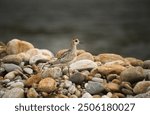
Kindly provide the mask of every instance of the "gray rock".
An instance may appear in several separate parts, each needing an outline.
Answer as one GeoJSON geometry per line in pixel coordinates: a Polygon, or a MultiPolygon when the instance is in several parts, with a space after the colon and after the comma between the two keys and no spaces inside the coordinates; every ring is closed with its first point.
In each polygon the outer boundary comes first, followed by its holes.
{"type": "Polygon", "coordinates": [[[104,89],[103,85],[101,83],[97,82],[89,81],[85,86],[86,91],[90,93],[91,94],[97,94],[103,91],[104,89]]]}
{"type": "Polygon", "coordinates": [[[80,72],[76,72],[78,73],[75,73],[71,75],[69,80],[76,84],[82,84],[86,77],[86,76],[80,73],[80,72]]]}
{"type": "Polygon", "coordinates": [[[1,67],[0,68],[0,75],[4,73],[2,72],[5,72],[5,69],[1,67]]]}
{"type": "Polygon", "coordinates": [[[0,98],[4,95],[5,91],[1,91],[0,89],[0,98]]]}
{"type": "Polygon", "coordinates": [[[22,88],[23,89],[24,88],[24,84],[21,82],[17,82],[10,85],[12,86],[9,87],[14,88],[22,88]]]}
{"type": "Polygon", "coordinates": [[[13,64],[2,64],[1,66],[8,72],[15,71],[13,70],[18,70],[22,71],[22,68],[17,65],[13,64]]]}
{"type": "Polygon", "coordinates": [[[141,67],[130,67],[125,70],[121,72],[120,77],[122,81],[127,81],[132,83],[140,81],[144,79],[145,78],[143,68],[141,67]]]}
{"type": "Polygon", "coordinates": [[[70,86],[68,90],[70,94],[74,94],[75,93],[77,89],[76,89],[75,85],[71,85],[73,86],[70,86]]]}
{"type": "Polygon", "coordinates": [[[135,98],[150,98],[150,90],[149,92],[136,95],[136,96],[133,97],[135,98]]]}
{"type": "Polygon", "coordinates": [[[12,71],[8,73],[4,76],[4,79],[8,79],[11,80],[15,78],[17,76],[15,75],[19,73],[15,71],[12,71]]]}
{"type": "Polygon", "coordinates": [[[93,98],[91,94],[87,92],[83,94],[82,97],[83,98],[93,98]]]}
{"type": "Polygon", "coordinates": [[[27,74],[31,74],[29,75],[33,74],[33,70],[30,68],[25,68],[23,69],[27,74]]]}
{"type": "Polygon", "coordinates": [[[150,69],[144,69],[144,75],[146,79],[150,81],[150,69]]]}
{"type": "Polygon", "coordinates": [[[145,69],[150,69],[150,60],[146,60],[145,62],[144,60],[143,67],[145,69]]]}
{"type": "Polygon", "coordinates": [[[101,78],[94,77],[93,76],[92,81],[103,83],[104,80],[101,78]]]}
{"type": "Polygon", "coordinates": [[[97,64],[94,62],[90,60],[84,59],[86,60],[80,60],[75,62],[71,64],[70,65],[70,69],[75,70],[83,70],[92,69],[97,67],[97,64]]]}
{"type": "Polygon", "coordinates": [[[6,91],[2,98],[24,98],[24,90],[21,88],[13,88],[13,89],[6,91]]]}
{"type": "Polygon", "coordinates": [[[72,82],[68,80],[65,80],[64,85],[65,88],[68,88],[72,86],[72,82]]]}

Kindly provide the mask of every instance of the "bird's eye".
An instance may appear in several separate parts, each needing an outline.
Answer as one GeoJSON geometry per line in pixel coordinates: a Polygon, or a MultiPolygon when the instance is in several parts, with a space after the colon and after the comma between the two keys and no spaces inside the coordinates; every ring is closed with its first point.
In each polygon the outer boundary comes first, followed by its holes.
{"type": "Polygon", "coordinates": [[[76,42],[78,42],[77,38],[75,41],[76,42]]]}

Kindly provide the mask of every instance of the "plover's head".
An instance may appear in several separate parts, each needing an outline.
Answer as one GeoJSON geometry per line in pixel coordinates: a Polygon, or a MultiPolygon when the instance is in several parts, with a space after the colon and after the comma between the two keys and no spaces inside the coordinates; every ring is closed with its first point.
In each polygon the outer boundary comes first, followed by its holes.
{"type": "Polygon", "coordinates": [[[80,42],[78,38],[74,38],[72,42],[74,45],[80,44],[78,43],[80,42]]]}

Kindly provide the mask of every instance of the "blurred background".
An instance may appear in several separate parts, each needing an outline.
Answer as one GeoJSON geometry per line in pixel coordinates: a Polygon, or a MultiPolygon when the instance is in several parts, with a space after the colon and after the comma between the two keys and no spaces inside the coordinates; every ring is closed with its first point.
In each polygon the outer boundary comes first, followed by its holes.
{"type": "Polygon", "coordinates": [[[68,48],[73,35],[77,35],[82,43],[79,47],[79,49],[83,49],[92,53],[93,54],[97,54],[109,52],[110,53],[116,53],[126,57],[130,56],[142,59],[150,59],[150,0],[0,0],[0,41],[6,42],[14,38],[22,39],[31,42],[35,47],[48,49],[55,53],[56,52],[61,49],[68,48]]]}

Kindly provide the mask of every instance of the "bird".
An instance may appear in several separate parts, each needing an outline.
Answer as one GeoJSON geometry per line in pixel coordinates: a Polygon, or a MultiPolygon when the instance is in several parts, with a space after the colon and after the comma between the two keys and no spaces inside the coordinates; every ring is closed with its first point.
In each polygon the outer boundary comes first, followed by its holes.
{"type": "Polygon", "coordinates": [[[79,41],[78,37],[74,36],[71,42],[71,46],[70,49],[69,49],[63,53],[63,54],[54,61],[51,61],[47,62],[54,66],[55,65],[68,66],[68,68],[70,64],[76,60],[77,56],[77,45],[78,45],[80,41],[79,41]]]}

